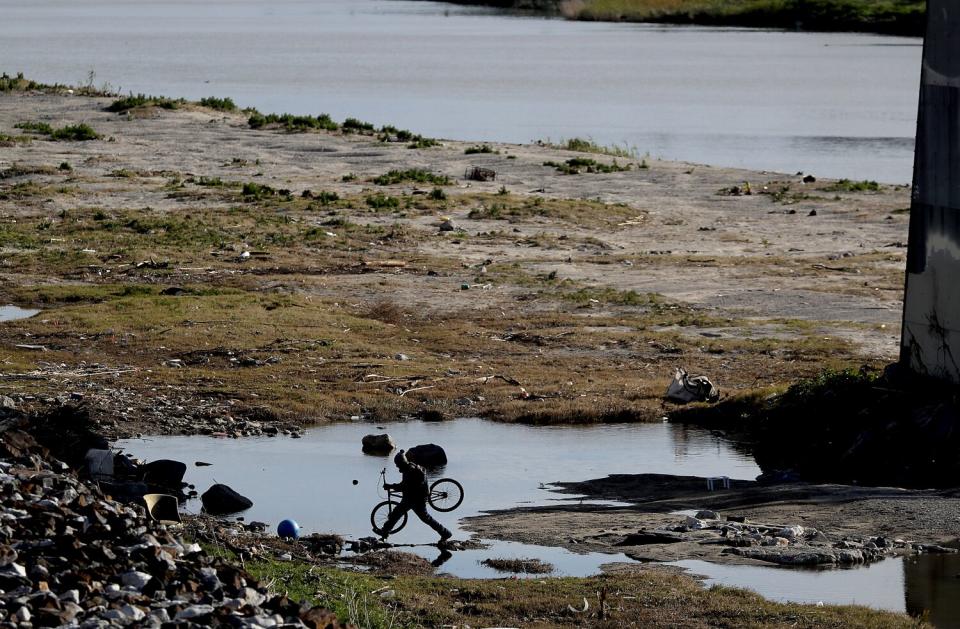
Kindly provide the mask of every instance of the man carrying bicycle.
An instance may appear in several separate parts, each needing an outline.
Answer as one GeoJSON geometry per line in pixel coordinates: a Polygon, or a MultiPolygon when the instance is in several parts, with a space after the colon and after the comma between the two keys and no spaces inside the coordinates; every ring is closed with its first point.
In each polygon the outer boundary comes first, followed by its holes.
{"type": "Polygon", "coordinates": [[[427,507],[427,501],[429,494],[429,489],[425,470],[407,459],[405,451],[401,449],[394,458],[394,462],[403,476],[400,483],[393,484],[385,483],[384,488],[393,491],[398,491],[402,493],[402,498],[397,507],[392,510],[388,518],[381,528],[374,527],[373,531],[383,539],[387,538],[390,532],[403,515],[409,511],[413,511],[421,521],[428,525],[440,535],[440,544],[452,538],[452,533],[429,514],[427,507]]]}

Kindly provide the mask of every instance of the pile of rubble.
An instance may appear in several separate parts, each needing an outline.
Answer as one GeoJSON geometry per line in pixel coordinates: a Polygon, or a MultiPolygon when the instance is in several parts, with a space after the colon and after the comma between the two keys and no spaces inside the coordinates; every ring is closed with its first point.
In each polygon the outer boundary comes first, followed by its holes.
{"type": "MultiPolygon", "coordinates": [[[[103,494],[96,485],[81,481],[68,465],[56,458],[34,438],[34,423],[8,412],[0,421],[0,627],[62,626],[101,627],[120,625],[157,626],[170,622],[180,626],[220,625],[262,627],[280,626],[343,627],[329,610],[305,606],[270,592],[245,571],[221,559],[207,555],[200,546],[177,535],[177,528],[149,520],[143,507],[122,504],[103,494]]],[[[63,435],[66,441],[73,441],[75,436],[63,435]]]]}

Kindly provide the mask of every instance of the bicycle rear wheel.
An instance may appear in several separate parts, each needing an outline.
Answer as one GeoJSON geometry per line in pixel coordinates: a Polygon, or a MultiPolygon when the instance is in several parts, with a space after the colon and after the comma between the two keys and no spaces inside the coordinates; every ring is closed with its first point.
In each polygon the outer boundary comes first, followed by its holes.
{"type": "MultiPolygon", "coordinates": [[[[381,531],[393,510],[399,507],[399,502],[392,500],[386,500],[376,505],[371,513],[371,523],[374,528],[381,531]]],[[[397,521],[391,531],[384,531],[384,533],[389,534],[395,533],[403,529],[407,522],[408,514],[404,513],[397,521]]]]}
{"type": "Polygon", "coordinates": [[[448,512],[457,508],[462,503],[464,496],[463,486],[457,481],[451,478],[441,478],[431,484],[429,497],[428,499],[432,507],[436,510],[442,512],[448,512]]]}

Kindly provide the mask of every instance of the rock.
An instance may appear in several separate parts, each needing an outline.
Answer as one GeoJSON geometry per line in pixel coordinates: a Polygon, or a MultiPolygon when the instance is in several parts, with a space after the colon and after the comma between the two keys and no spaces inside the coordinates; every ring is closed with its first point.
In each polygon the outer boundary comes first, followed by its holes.
{"type": "Polygon", "coordinates": [[[695,518],[702,520],[721,520],[720,515],[716,511],[708,510],[700,510],[695,514],[695,518]]]}
{"type": "Polygon", "coordinates": [[[192,620],[204,616],[212,614],[214,610],[213,606],[209,605],[193,605],[180,610],[175,616],[174,620],[192,620]]]}
{"type": "Polygon", "coordinates": [[[238,493],[227,485],[221,484],[215,484],[202,494],[201,498],[203,505],[205,511],[212,515],[223,515],[238,512],[249,508],[253,506],[252,501],[238,493]]]}
{"type": "Polygon", "coordinates": [[[777,534],[777,536],[793,540],[799,539],[803,538],[805,532],[804,527],[797,525],[781,528],[777,534]]]}
{"type": "Polygon", "coordinates": [[[383,434],[371,434],[367,435],[362,438],[362,451],[367,454],[385,456],[389,454],[396,446],[394,441],[391,436],[385,433],[383,434]]]}
{"type": "Polygon", "coordinates": [[[151,575],[143,572],[131,571],[121,575],[121,583],[125,586],[132,587],[138,591],[144,590],[144,588],[151,579],[151,575]]]}
{"type": "Polygon", "coordinates": [[[186,472],[187,466],[183,463],[175,460],[159,459],[142,466],[142,479],[149,484],[157,486],[165,489],[178,490],[182,487],[183,478],[186,472]]]}
{"type": "Polygon", "coordinates": [[[440,224],[438,229],[442,232],[447,232],[456,230],[456,226],[451,219],[444,219],[440,224]]]}
{"type": "Polygon", "coordinates": [[[445,451],[440,445],[432,444],[423,444],[412,447],[406,453],[408,460],[424,467],[439,467],[447,464],[448,460],[445,451]]]}

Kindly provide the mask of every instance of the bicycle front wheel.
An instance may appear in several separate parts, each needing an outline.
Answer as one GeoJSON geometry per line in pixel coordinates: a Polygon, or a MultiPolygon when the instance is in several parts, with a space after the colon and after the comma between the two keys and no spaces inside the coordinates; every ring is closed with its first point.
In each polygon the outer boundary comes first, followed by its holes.
{"type": "Polygon", "coordinates": [[[432,507],[436,510],[442,512],[448,512],[457,508],[462,503],[464,496],[463,486],[457,481],[451,478],[441,478],[431,484],[430,488],[429,501],[432,507]]]}
{"type": "MultiPolygon", "coordinates": [[[[399,508],[399,502],[392,500],[386,500],[376,505],[371,513],[371,523],[375,529],[382,530],[393,510],[399,508]]],[[[402,515],[393,526],[392,530],[388,531],[383,532],[389,534],[395,533],[403,529],[407,522],[408,516],[407,512],[402,515]]]]}

